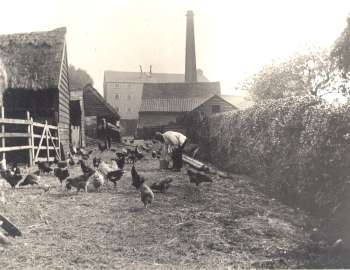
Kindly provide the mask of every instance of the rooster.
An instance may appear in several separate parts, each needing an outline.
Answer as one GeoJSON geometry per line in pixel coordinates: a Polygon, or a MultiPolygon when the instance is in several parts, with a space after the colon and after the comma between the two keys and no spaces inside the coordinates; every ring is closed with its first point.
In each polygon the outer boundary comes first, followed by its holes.
{"type": "Polygon", "coordinates": [[[210,176],[209,176],[202,172],[197,171],[192,169],[188,169],[187,172],[189,176],[190,180],[190,183],[195,183],[197,187],[200,183],[205,182],[213,182],[210,176]]]}
{"type": "Polygon", "coordinates": [[[173,179],[169,177],[167,178],[166,178],[158,182],[152,184],[150,187],[152,190],[156,190],[162,192],[162,193],[166,191],[170,186],[170,184],[173,180],[173,179]]]}
{"type": "Polygon", "coordinates": [[[144,182],[144,178],[140,176],[137,172],[134,163],[131,170],[132,180],[132,185],[137,189],[139,188],[142,182],[144,182]]]}
{"type": "Polygon", "coordinates": [[[4,170],[0,171],[0,173],[1,177],[5,179],[10,185],[13,189],[15,188],[18,183],[22,180],[23,176],[21,175],[15,174],[12,170],[6,169],[8,170],[4,170]]]}
{"type": "Polygon", "coordinates": [[[83,160],[87,160],[89,159],[91,154],[93,151],[94,150],[91,150],[87,152],[86,151],[84,148],[80,148],[78,152],[79,156],[80,154],[83,160]]]}
{"type": "Polygon", "coordinates": [[[123,169],[125,165],[125,155],[123,153],[119,153],[117,154],[117,158],[116,160],[117,164],[120,169],[123,169]]]}
{"type": "Polygon", "coordinates": [[[141,196],[141,200],[146,208],[149,206],[147,205],[151,205],[154,199],[154,194],[152,190],[144,183],[145,181],[145,180],[142,176],[140,184],[137,189],[140,191],[141,196]]]}
{"type": "Polygon", "coordinates": [[[115,188],[117,184],[116,182],[120,180],[124,173],[124,170],[119,169],[114,171],[109,172],[106,176],[107,180],[111,181],[112,182],[113,182],[115,188]]]}
{"type": "Polygon", "coordinates": [[[124,173],[124,171],[120,169],[116,166],[111,166],[105,162],[103,161],[101,161],[98,166],[99,171],[110,181],[113,182],[115,187],[116,187],[116,182],[120,180],[124,173]]]}

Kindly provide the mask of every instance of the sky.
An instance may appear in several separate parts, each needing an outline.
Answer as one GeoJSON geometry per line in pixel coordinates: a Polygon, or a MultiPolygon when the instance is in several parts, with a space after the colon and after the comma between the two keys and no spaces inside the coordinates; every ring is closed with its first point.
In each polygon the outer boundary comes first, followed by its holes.
{"type": "Polygon", "coordinates": [[[95,88],[103,93],[103,74],[105,70],[128,71],[139,71],[139,64],[147,71],[152,64],[152,72],[177,73],[184,73],[185,61],[185,48],[186,14],[187,10],[193,10],[194,15],[197,68],[202,69],[209,81],[220,81],[223,94],[240,94],[239,85],[263,66],[275,60],[289,57],[298,52],[303,52],[310,48],[329,48],[346,26],[346,19],[350,12],[350,0],[243,0],[231,1],[217,0],[213,1],[175,0],[33,0],[12,0],[1,3],[0,34],[51,30],[63,26],[67,27],[67,41],[68,63],[87,71],[93,79],[95,88]]]}

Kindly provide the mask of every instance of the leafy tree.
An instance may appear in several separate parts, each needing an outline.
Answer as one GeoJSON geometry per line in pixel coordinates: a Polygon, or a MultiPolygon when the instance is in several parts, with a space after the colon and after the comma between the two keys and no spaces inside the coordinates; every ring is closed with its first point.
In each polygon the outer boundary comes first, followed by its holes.
{"type": "Polygon", "coordinates": [[[69,73],[69,78],[70,88],[72,91],[77,90],[81,90],[88,84],[94,85],[93,84],[93,80],[89,74],[84,70],[79,68],[76,69],[73,65],[69,65],[68,71],[69,73]]]}

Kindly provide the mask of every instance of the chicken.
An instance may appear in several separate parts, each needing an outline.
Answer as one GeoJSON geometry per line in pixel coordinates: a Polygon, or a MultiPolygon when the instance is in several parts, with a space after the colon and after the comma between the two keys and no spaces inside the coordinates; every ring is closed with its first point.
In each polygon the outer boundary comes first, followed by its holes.
{"type": "Polygon", "coordinates": [[[61,161],[55,157],[54,162],[54,164],[56,164],[58,168],[64,168],[68,167],[69,163],[70,165],[70,160],[69,158],[65,160],[61,161]]]}
{"type": "Polygon", "coordinates": [[[138,146],[136,146],[134,151],[135,153],[136,158],[139,160],[142,160],[140,159],[144,158],[144,154],[138,149],[138,146]]]}
{"type": "Polygon", "coordinates": [[[43,162],[37,161],[36,163],[40,172],[46,173],[50,173],[52,170],[51,166],[50,168],[50,163],[48,162],[43,162]]]}
{"type": "Polygon", "coordinates": [[[79,160],[79,163],[81,167],[83,173],[89,177],[93,174],[94,174],[95,170],[88,166],[87,166],[83,160],[79,160]]]}
{"type": "Polygon", "coordinates": [[[107,148],[107,146],[102,144],[99,142],[98,143],[98,147],[101,152],[105,151],[107,148]]]}
{"type": "Polygon", "coordinates": [[[89,159],[91,154],[93,151],[94,150],[91,150],[87,152],[86,151],[84,148],[80,148],[78,151],[78,154],[81,155],[81,156],[83,160],[87,160],[89,159]]]}
{"type": "Polygon", "coordinates": [[[156,151],[152,151],[152,157],[153,159],[157,158],[157,154],[156,151]]]}
{"type": "Polygon", "coordinates": [[[103,186],[105,182],[105,178],[102,173],[97,170],[96,170],[94,174],[90,177],[88,181],[92,182],[93,185],[96,190],[100,191],[101,187],[103,186]]]}
{"type": "Polygon", "coordinates": [[[172,178],[168,177],[164,179],[154,183],[149,187],[153,190],[156,190],[161,192],[165,192],[170,186],[170,184],[173,180],[172,178]]]}
{"type": "Polygon", "coordinates": [[[200,183],[205,182],[212,182],[212,181],[211,177],[202,172],[191,169],[188,169],[187,172],[189,176],[190,180],[190,183],[195,183],[197,187],[200,183]]]}
{"type": "Polygon", "coordinates": [[[118,153],[117,156],[116,162],[119,168],[122,169],[124,168],[125,164],[125,155],[121,153],[118,153]]]}
{"type": "Polygon", "coordinates": [[[70,176],[69,172],[67,168],[55,168],[54,170],[54,174],[59,180],[62,185],[62,183],[63,181],[70,176]]]}
{"type": "Polygon", "coordinates": [[[141,178],[141,183],[138,189],[140,191],[141,195],[141,200],[146,208],[149,206],[147,205],[151,205],[154,199],[154,194],[152,190],[144,183],[145,181],[145,179],[143,178],[141,178]]]}
{"type": "Polygon", "coordinates": [[[5,179],[10,185],[13,189],[15,188],[18,183],[22,180],[23,176],[21,175],[16,174],[11,170],[8,169],[8,170],[3,171],[5,170],[0,171],[0,173],[1,177],[5,179]]]}
{"type": "Polygon", "coordinates": [[[103,161],[102,160],[99,164],[98,168],[101,173],[106,177],[106,179],[114,183],[115,188],[116,186],[116,182],[120,180],[124,173],[124,171],[120,169],[116,166],[111,166],[105,162],[103,161]]]}
{"type": "Polygon", "coordinates": [[[93,160],[93,165],[96,169],[98,167],[101,161],[101,159],[96,157],[94,157],[93,160]]]}
{"type": "Polygon", "coordinates": [[[79,189],[84,189],[86,193],[87,192],[87,188],[88,180],[89,177],[85,174],[72,178],[68,178],[66,181],[66,187],[69,191],[70,190],[72,186],[76,188],[78,193],[81,190],[79,189]]]}
{"type": "Polygon", "coordinates": [[[74,165],[79,161],[77,157],[73,155],[69,152],[67,154],[69,162],[69,165],[73,166],[74,165]]]}
{"type": "Polygon", "coordinates": [[[77,148],[76,150],[76,146],[75,148],[71,143],[69,145],[70,149],[70,153],[72,153],[74,155],[78,153],[77,148]]]}
{"type": "Polygon", "coordinates": [[[0,227],[4,230],[6,231],[7,235],[14,237],[17,236],[22,236],[22,234],[20,230],[12,223],[5,217],[1,215],[0,216],[0,227]]]}
{"type": "Polygon", "coordinates": [[[23,181],[19,183],[19,186],[32,185],[38,185],[38,182],[36,181],[40,180],[40,176],[33,173],[34,174],[28,174],[23,181]]]}
{"type": "Polygon", "coordinates": [[[116,182],[120,180],[124,173],[124,170],[119,169],[114,171],[109,172],[106,176],[107,180],[111,181],[112,182],[113,182],[115,188],[117,184],[116,182]]]}
{"type": "Polygon", "coordinates": [[[133,165],[131,170],[132,180],[132,184],[137,190],[141,185],[143,181],[144,183],[144,178],[139,175],[136,170],[135,165],[133,165]]]}

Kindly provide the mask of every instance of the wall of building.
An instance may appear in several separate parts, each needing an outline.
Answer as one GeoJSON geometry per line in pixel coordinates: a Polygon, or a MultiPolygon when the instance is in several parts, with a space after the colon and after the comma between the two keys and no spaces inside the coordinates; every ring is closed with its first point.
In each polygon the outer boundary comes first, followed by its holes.
{"type": "Polygon", "coordinates": [[[196,109],[194,109],[202,112],[207,116],[209,116],[216,113],[224,112],[233,110],[237,110],[234,107],[220,98],[218,97],[213,97],[213,98],[204,103],[196,109]],[[219,109],[219,111],[215,111],[218,109],[219,109]]]}
{"type": "Polygon", "coordinates": [[[105,82],[104,88],[105,97],[106,101],[116,109],[120,115],[122,119],[138,119],[138,114],[141,104],[142,91],[143,87],[143,83],[135,82],[123,83],[125,82],[105,82]]]}
{"type": "Polygon", "coordinates": [[[140,111],[139,117],[138,128],[140,128],[152,126],[160,126],[167,125],[170,123],[176,123],[176,119],[180,117],[184,116],[185,112],[160,112],[152,113],[154,112],[141,113],[140,111]]]}

